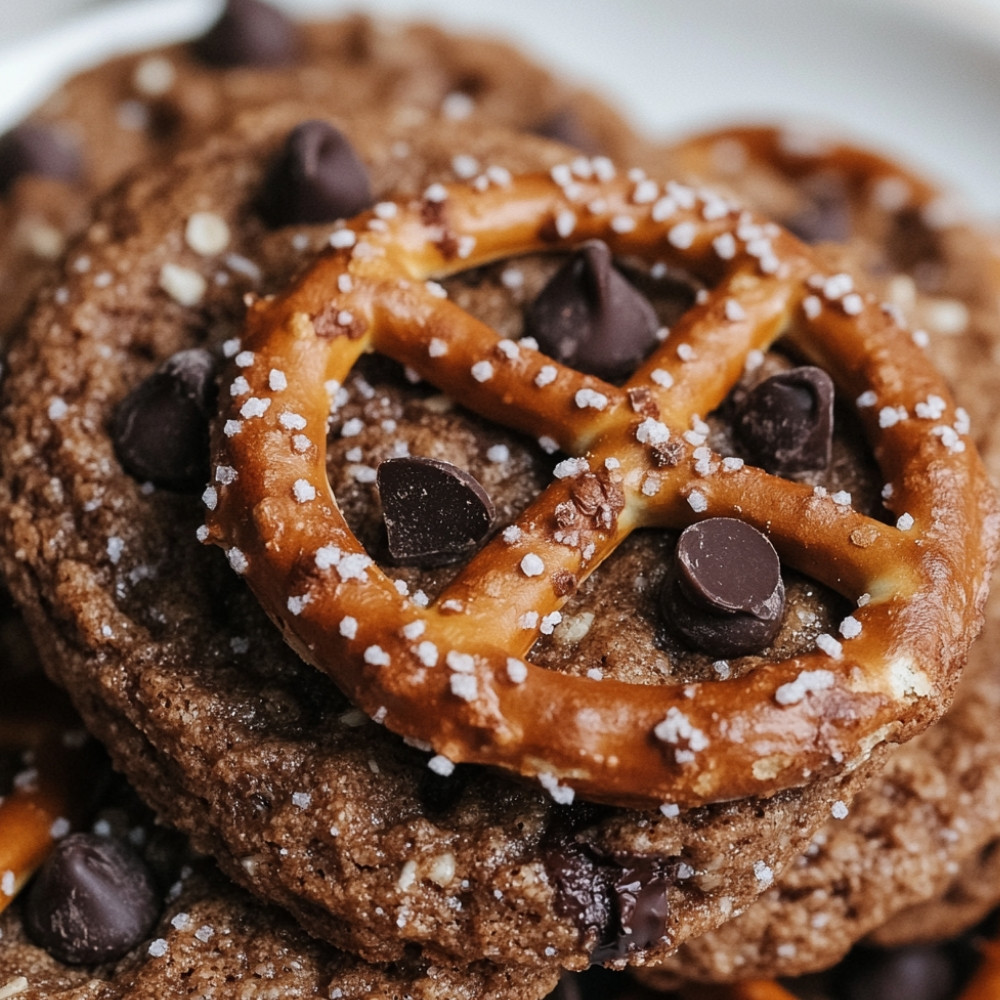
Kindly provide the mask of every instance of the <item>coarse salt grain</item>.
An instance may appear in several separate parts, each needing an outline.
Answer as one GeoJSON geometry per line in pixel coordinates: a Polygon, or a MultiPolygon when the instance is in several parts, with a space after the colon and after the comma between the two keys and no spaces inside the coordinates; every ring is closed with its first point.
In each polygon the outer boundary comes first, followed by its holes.
{"type": "Polygon", "coordinates": [[[473,377],[477,382],[483,383],[491,379],[494,374],[494,366],[488,361],[483,360],[473,364],[470,370],[473,377]]]}
{"type": "Polygon", "coordinates": [[[239,574],[244,574],[248,568],[249,564],[247,559],[242,550],[236,547],[232,547],[227,552],[227,559],[232,569],[239,574]]]}
{"type": "Polygon", "coordinates": [[[212,212],[203,211],[192,214],[188,219],[185,229],[185,241],[190,248],[201,256],[215,256],[226,250],[229,245],[231,238],[229,226],[224,219],[212,212]]]}
{"type": "Polygon", "coordinates": [[[816,637],[816,646],[823,652],[832,658],[836,659],[840,659],[842,655],[842,644],[832,636],[826,633],[822,633],[816,637]]]}
{"type": "Polygon", "coordinates": [[[378,645],[371,645],[365,649],[363,656],[364,661],[370,665],[379,666],[387,666],[390,662],[390,658],[388,653],[378,645]]]}
{"type": "Polygon", "coordinates": [[[707,498],[699,491],[693,490],[687,495],[687,501],[692,510],[698,513],[704,512],[708,506],[707,498]]]}
{"type": "Polygon", "coordinates": [[[861,622],[853,616],[847,616],[841,622],[839,628],[840,634],[846,639],[855,638],[861,634],[862,628],[861,622]]]}
{"type": "Polygon", "coordinates": [[[300,503],[310,502],[316,498],[317,494],[315,486],[305,479],[300,478],[293,483],[292,490],[293,494],[296,500],[300,503]]]}
{"type": "Polygon", "coordinates": [[[530,577],[534,577],[542,575],[545,569],[544,563],[540,557],[534,553],[527,553],[521,561],[520,567],[525,576],[530,577]]]}
{"type": "Polygon", "coordinates": [[[443,755],[438,754],[430,758],[427,765],[432,772],[444,777],[450,776],[455,771],[455,766],[453,762],[443,755]]]}
{"type": "Polygon", "coordinates": [[[457,697],[466,701],[474,701],[478,696],[478,685],[476,677],[470,674],[454,673],[450,676],[449,684],[451,692],[457,697]]]}
{"type": "Polygon", "coordinates": [[[514,658],[508,658],[506,661],[506,668],[508,677],[514,684],[521,684],[527,679],[527,665],[521,660],[514,658]]]}
{"type": "Polygon", "coordinates": [[[199,304],[203,300],[207,287],[206,279],[200,274],[192,269],[171,263],[167,263],[161,269],[159,277],[159,286],[165,292],[178,304],[187,307],[192,307],[199,304]]]}
{"type": "Polygon", "coordinates": [[[833,686],[835,678],[831,671],[820,669],[802,671],[795,680],[779,686],[775,693],[775,701],[781,705],[791,705],[799,703],[810,693],[826,690],[833,686]]]}
{"type": "Polygon", "coordinates": [[[339,622],[339,632],[341,636],[349,639],[353,639],[357,636],[358,622],[353,616],[346,616],[339,622]]]}

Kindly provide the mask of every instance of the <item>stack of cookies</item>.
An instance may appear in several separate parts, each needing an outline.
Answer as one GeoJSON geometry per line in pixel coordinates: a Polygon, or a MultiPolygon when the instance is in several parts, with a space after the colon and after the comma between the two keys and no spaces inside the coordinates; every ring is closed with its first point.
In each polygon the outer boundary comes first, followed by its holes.
{"type": "MultiPolygon", "coordinates": [[[[986,595],[998,538],[991,352],[998,339],[997,258],[993,243],[924,182],[875,154],[766,128],[705,135],[663,148],[635,134],[612,109],[495,42],[357,18],[302,26],[255,0],[231,0],[207,34],[184,45],[120,58],[70,81],[35,115],[0,138],[2,337],[6,344],[0,435],[0,554],[8,587],[3,682],[17,697],[0,726],[0,997],[258,996],[488,998],[687,995],[780,996],[768,979],[829,969],[861,938],[901,947],[961,934],[997,903],[997,748],[989,711],[1000,698],[988,653],[993,619],[986,595]]],[[[791,987],[809,997],[892,996],[905,962],[881,962],[882,986],[851,970],[791,987]]],[[[927,996],[957,997],[955,977],[927,996]]]]}

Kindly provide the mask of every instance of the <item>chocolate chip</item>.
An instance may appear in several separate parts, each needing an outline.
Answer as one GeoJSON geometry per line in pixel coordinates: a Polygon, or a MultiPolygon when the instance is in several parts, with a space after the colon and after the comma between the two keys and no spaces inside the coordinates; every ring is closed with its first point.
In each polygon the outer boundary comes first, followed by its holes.
{"type": "Polygon", "coordinates": [[[67,133],[56,127],[26,122],[0,135],[0,195],[5,195],[19,177],[26,175],[40,176],[68,182],[78,181],[82,174],[82,162],[79,147],[67,133]]]}
{"type": "Polygon", "coordinates": [[[262,212],[267,222],[274,227],[298,224],[324,223],[353,216],[370,207],[374,202],[368,171],[343,133],[328,123],[320,120],[311,120],[302,123],[291,132],[268,174],[263,195],[262,212]]]}
{"type": "Polygon", "coordinates": [[[838,175],[821,173],[802,180],[802,187],[808,199],[808,204],[793,215],[784,220],[786,227],[805,242],[813,244],[824,242],[846,242],[852,235],[852,224],[849,195],[844,179],[838,175]]]}
{"type": "Polygon", "coordinates": [[[708,519],[692,525],[682,532],[676,548],[674,563],[667,575],[661,597],[664,615],[690,645],[713,656],[737,656],[759,651],[773,640],[779,629],[784,609],[785,594],[778,556],[770,542],[761,532],[740,520],[720,517],[708,519]]]}
{"type": "Polygon", "coordinates": [[[614,918],[610,888],[611,877],[606,866],[600,864],[586,847],[570,839],[558,838],[545,851],[544,860],[549,879],[555,890],[555,907],[558,914],[571,920],[578,929],[584,947],[599,948],[608,937],[614,918]]]}
{"type": "Polygon", "coordinates": [[[377,481],[387,532],[390,553],[397,562],[427,566],[442,565],[457,561],[475,549],[489,531],[495,515],[494,505],[480,483],[467,472],[449,463],[422,457],[406,457],[382,461],[377,470],[377,481]]]}
{"type": "Polygon", "coordinates": [[[779,475],[792,475],[823,470],[829,465],[832,449],[834,387],[830,376],[821,369],[811,366],[802,366],[782,372],[765,379],[748,392],[736,414],[735,429],[738,440],[751,459],[769,472],[779,475]]]}
{"type": "Polygon", "coordinates": [[[667,893],[672,880],[673,863],[661,858],[615,858],[598,855],[585,845],[563,836],[555,839],[545,853],[545,863],[550,881],[555,886],[555,907],[560,915],[570,918],[579,929],[583,945],[591,947],[591,963],[596,964],[622,959],[633,952],[656,946],[665,936],[669,909],[667,893]]]}
{"type": "Polygon", "coordinates": [[[58,960],[72,964],[95,964],[120,958],[146,936],[158,916],[161,904],[152,876],[142,859],[122,842],[81,832],[68,836],[58,843],[31,885],[25,905],[25,928],[33,940],[58,960]]]}
{"type": "Polygon", "coordinates": [[[627,376],[657,342],[658,318],[650,302],[614,267],[610,250],[603,242],[594,240],[586,243],[556,272],[527,310],[525,317],[527,332],[534,336],[542,350],[557,360],[581,371],[614,380],[627,376]]]}
{"type": "Polygon", "coordinates": [[[533,130],[537,135],[575,148],[589,155],[597,155],[603,152],[600,143],[572,108],[564,108],[537,124],[533,130]]]}
{"type": "Polygon", "coordinates": [[[837,996],[847,1000],[894,1000],[903,996],[909,1000],[947,1000],[957,995],[960,985],[958,972],[944,947],[931,945],[915,945],[882,952],[872,949],[857,949],[837,968],[837,996]]]}
{"type": "Polygon", "coordinates": [[[297,27],[284,13],[259,0],[228,0],[221,15],[205,34],[191,44],[200,61],[219,68],[280,66],[290,64],[298,54],[300,41],[297,27]]]}
{"type": "Polygon", "coordinates": [[[602,943],[591,955],[591,961],[596,964],[623,958],[634,951],[644,951],[660,943],[666,934],[666,926],[670,911],[667,894],[671,882],[666,866],[658,859],[633,858],[622,865],[613,883],[614,900],[617,917],[617,931],[602,943]]]}
{"type": "Polygon", "coordinates": [[[209,469],[209,421],[214,412],[216,395],[214,358],[207,350],[190,349],[176,353],[123,399],[115,412],[112,434],[117,456],[128,473],[143,482],[149,481],[164,488],[179,491],[197,490],[207,481],[209,469]]]}

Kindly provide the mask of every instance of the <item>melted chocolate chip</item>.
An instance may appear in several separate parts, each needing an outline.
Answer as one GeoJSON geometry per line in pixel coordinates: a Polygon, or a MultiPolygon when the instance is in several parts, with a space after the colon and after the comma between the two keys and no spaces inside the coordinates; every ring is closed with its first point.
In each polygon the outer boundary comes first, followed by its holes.
{"type": "Polygon", "coordinates": [[[227,68],[242,66],[263,67],[287,65],[293,61],[299,51],[299,36],[297,27],[284,13],[259,0],[228,0],[221,15],[202,37],[192,43],[193,50],[200,60],[212,66],[227,68]]]}
{"type": "Polygon", "coordinates": [[[442,565],[457,561],[477,547],[491,527],[495,513],[493,502],[478,481],[467,472],[449,463],[422,457],[406,457],[383,461],[377,469],[377,481],[387,532],[390,553],[397,562],[425,566],[442,565]]]}
{"type": "Polygon", "coordinates": [[[771,642],[779,630],[784,609],[785,594],[778,556],[767,537],[744,522],[730,518],[711,518],[687,527],[679,538],[672,567],[667,576],[661,598],[663,613],[690,645],[713,656],[737,656],[759,651],[771,642]]]}
{"type": "Polygon", "coordinates": [[[736,415],[735,429],[738,440],[752,460],[770,472],[779,475],[792,475],[823,470],[829,465],[832,449],[834,387],[830,376],[821,369],[811,366],[802,366],[779,373],[764,380],[747,393],[736,415]]]}
{"type": "Polygon", "coordinates": [[[613,899],[617,916],[617,927],[615,933],[604,940],[591,955],[591,961],[596,964],[623,958],[634,951],[643,951],[656,945],[664,938],[670,910],[667,895],[670,879],[665,865],[658,859],[633,858],[623,863],[613,883],[613,899]]]}
{"type": "Polygon", "coordinates": [[[148,481],[167,489],[182,491],[196,490],[205,484],[209,471],[209,421],[214,412],[216,395],[214,358],[207,350],[189,349],[175,354],[131,392],[119,405],[114,417],[112,436],[119,461],[129,474],[142,481],[148,481]]]}
{"type": "Polygon", "coordinates": [[[555,841],[545,854],[546,869],[555,888],[557,912],[571,919],[579,929],[582,941],[592,948],[591,962],[597,964],[622,959],[633,952],[647,949],[659,943],[665,935],[669,911],[667,892],[671,884],[672,865],[664,859],[631,857],[620,859],[596,855],[584,845],[564,837],[555,841]]]}
{"type": "Polygon", "coordinates": [[[69,835],[59,842],[31,885],[25,905],[25,927],[31,938],[58,960],[72,964],[95,964],[120,958],[147,935],[158,915],[161,903],[150,872],[141,858],[122,842],[90,834],[69,835]]]}
{"type": "Polygon", "coordinates": [[[564,108],[537,124],[533,130],[536,135],[573,147],[589,155],[597,155],[603,152],[600,143],[572,108],[564,108]]]}
{"type": "Polygon", "coordinates": [[[21,124],[0,136],[0,195],[5,195],[20,176],[32,175],[70,182],[78,180],[82,174],[82,162],[78,146],[65,132],[55,127],[30,122],[21,124]]]}
{"type": "Polygon", "coordinates": [[[610,888],[611,877],[606,866],[600,864],[584,846],[572,840],[561,838],[545,852],[545,865],[550,881],[555,886],[555,905],[557,913],[570,919],[579,931],[584,946],[599,948],[608,937],[614,916],[610,888]]]}
{"type": "Polygon", "coordinates": [[[610,250],[604,243],[596,240],[584,244],[553,276],[525,313],[526,329],[538,342],[542,350],[557,360],[581,371],[614,380],[627,376],[657,342],[658,318],[650,302],[614,267],[610,250]]]}
{"type": "Polygon", "coordinates": [[[374,201],[368,171],[343,133],[325,121],[311,120],[302,123],[291,132],[268,174],[262,201],[262,213],[270,226],[323,223],[353,216],[370,207],[374,201]]]}

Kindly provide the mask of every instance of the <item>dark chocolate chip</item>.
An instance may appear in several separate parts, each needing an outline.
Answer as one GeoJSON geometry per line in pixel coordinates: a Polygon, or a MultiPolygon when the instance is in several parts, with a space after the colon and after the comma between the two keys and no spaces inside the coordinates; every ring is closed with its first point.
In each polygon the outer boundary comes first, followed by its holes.
{"type": "Polygon", "coordinates": [[[802,180],[802,187],[809,203],[794,214],[784,219],[786,227],[802,240],[811,244],[826,242],[846,242],[853,233],[849,195],[843,178],[834,174],[821,173],[802,180]]]}
{"type": "Polygon", "coordinates": [[[299,32],[293,21],[280,11],[260,0],[228,0],[221,15],[206,33],[192,43],[195,54],[203,63],[222,68],[283,66],[293,62],[300,48],[299,32]]]}
{"type": "Polygon", "coordinates": [[[422,457],[406,457],[382,461],[377,470],[377,481],[388,538],[389,551],[396,562],[429,566],[442,565],[457,561],[475,549],[489,531],[495,515],[495,508],[490,498],[479,482],[467,472],[449,463],[422,457]]]}
{"type": "Polygon", "coordinates": [[[215,360],[207,350],[189,349],[175,354],[131,392],[119,405],[114,416],[112,434],[118,459],[129,474],[144,482],[148,481],[167,489],[185,491],[198,490],[207,481],[209,469],[209,421],[214,412],[216,399],[215,360]]]}
{"type": "Polygon", "coordinates": [[[597,855],[583,844],[563,837],[555,839],[545,853],[546,870],[555,889],[555,905],[559,914],[572,920],[579,930],[583,944],[591,947],[591,963],[596,964],[618,960],[634,952],[655,946],[664,938],[669,912],[667,891],[671,883],[672,864],[665,859],[632,857],[621,859],[597,855]]]}
{"type": "Polygon", "coordinates": [[[90,834],[71,834],[59,842],[36,876],[28,892],[25,909],[25,928],[33,940],[58,960],[72,964],[95,964],[121,958],[147,935],[160,912],[161,902],[150,871],[140,857],[123,842],[90,834]]]}
{"type": "Polygon", "coordinates": [[[910,1000],[948,1000],[958,994],[960,976],[945,948],[933,945],[915,945],[882,952],[874,949],[857,949],[838,967],[836,976],[837,996],[847,1000],[896,1000],[901,997],[910,1000]]]}
{"type": "Polygon", "coordinates": [[[564,108],[537,124],[533,130],[536,135],[573,147],[589,155],[597,155],[604,152],[600,143],[576,112],[571,108],[564,108]]]}
{"type": "Polygon", "coordinates": [[[739,442],[753,461],[772,473],[779,475],[792,475],[823,470],[829,465],[832,449],[834,386],[830,376],[821,369],[811,366],[802,366],[782,372],[765,379],[748,392],[736,414],[735,429],[739,442]]]}
{"type": "Polygon", "coordinates": [[[0,195],[5,195],[19,177],[26,175],[46,177],[71,183],[80,179],[82,172],[82,161],[78,145],[66,132],[56,127],[26,122],[0,135],[0,195]]]}
{"type": "Polygon", "coordinates": [[[610,883],[612,878],[607,866],[598,862],[586,847],[570,839],[558,838],[545,851],[544,862],[549,879],[555,890],[555,907],[558,914],[571,920],[579,931],[581,940],[585,947],[600,948],[609,937],[614,935],[614,915],[610,883]]]}
{"type": "Polygon", "coordinates": [[[299,125],[291,132],[268,174],[262,200],[262,212],[269,225],[276,227],[287,225],[324,223],[351,217],[370,207],[374,201],[368,171],[343,133],[325,121],[310,120],[299,125]]]}
{"type": "Polygon", "coordinates": [[[619,379],[629,374],[657,342],[658,318],[650,302],[614,267],[610,250],[603,242],[595,240],[586,243],[556,272],[527,310],[525,317],[527,332],[534,336],[543,351],[559,361],[581,371],[609,379],[619,379]]]}
{"type": "Polygon", "coordinates": [[[737,656],[759,651],[771,642],[780,628],[784,607],[785,593],[778,556],[767,537],[745,522],[731,518],[711,518],[692,525],[682,532],[676,548],[674,562],[666,578],[661,598],[664,615],[690,645],[713,656],[737,656]]]}

